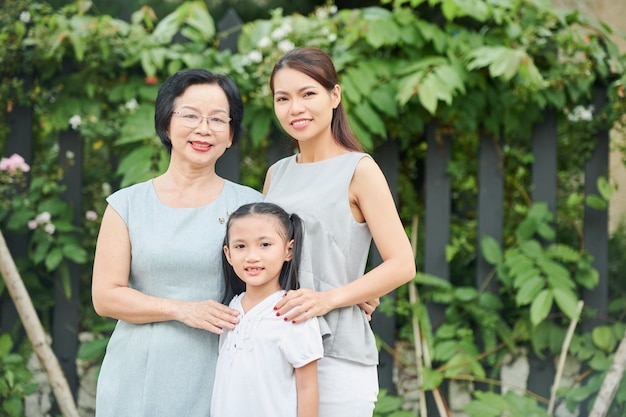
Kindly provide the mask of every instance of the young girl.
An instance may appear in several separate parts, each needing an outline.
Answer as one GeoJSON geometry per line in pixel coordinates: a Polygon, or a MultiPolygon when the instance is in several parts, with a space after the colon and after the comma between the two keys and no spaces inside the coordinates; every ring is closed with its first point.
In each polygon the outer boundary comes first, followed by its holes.
{"type": "Polygon", "coordinates": [[[303,229],[301,219],[295,214],[290,215],[277,205],[268,203],[253,203],[242,206],[229,216],[223,250],[223,265],[226,282],[226,297],[235,294],[229,306],[240,312],[240,321],[234,330],[227,330],[220,336],[219,352],[211,410],[211,417],[253,416],[258,417],[317,417],[319,404],[317,377],[317,361],[324,354],[317,318],[308,320],[296,326],[286,322],[273,308],[286,291],[299,288],[298,275],[303,229]]]}
{"type": "Polygon", "coordinates": [[[367,312],[360,309],[358,305],[381,296],[412,279],[416,271],[412,250],[384,175],[374,160],[364,152],[349,126],[334,65],[328,54],[318,48],[304,47],[292,50],[279,59],[270,77],[270,87],[273,94],[275,114],[285,132],[297,141],[299,152],[275,163],[267,173],[264,189],[265,199],[301,216],[306,226],[300,274],[301,289],[291,291],[276,304],[277,312],[296,325],[301,321],[317,316],[324,336],[324,358],[318,362],[321,417],[372,417],[378,391],[377,367],[378,353],[374,336],[368,321],[367,312]],[[365,267],[372,238],[383,260],[381,264],[365,273],[365,267]]]}

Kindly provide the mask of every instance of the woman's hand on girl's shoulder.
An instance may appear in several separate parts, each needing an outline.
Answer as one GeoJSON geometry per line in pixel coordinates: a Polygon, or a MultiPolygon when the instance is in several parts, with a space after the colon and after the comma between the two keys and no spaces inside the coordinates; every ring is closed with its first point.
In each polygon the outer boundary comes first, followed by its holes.
{"type": "Polygon", "coordinates": [[[289,291],[285,295],[274,307],[277,316],[283,317],[285,321],[290,321],[295,324],[303,322],[311,318],[325,315],[334,308],[331,299],[327,293],[323,292],[318,292],[314,290],[301,288],[301,289],[289,291]]]}

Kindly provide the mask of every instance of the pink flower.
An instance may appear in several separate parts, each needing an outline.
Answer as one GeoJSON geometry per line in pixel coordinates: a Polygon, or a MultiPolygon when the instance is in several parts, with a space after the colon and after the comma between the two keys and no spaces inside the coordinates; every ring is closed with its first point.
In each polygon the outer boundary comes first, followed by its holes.
{"type": "Polygon", "coordinates": [[[86,211],[85,216],[86,220],[90,221],[94,221],[98,219],[98,215],[95,211],[91,210],[87,210],[89,211],[86,211]]]}
{"type": "Polygon", "coordinates": [[[18,170],[22,172],[26,172],[30,171],[30,166],[25,162],[24,158],[19,155],[15,153],[8,158],[2,158],[0,161],[0,170],[8,172],[10,176],[14,176],[15,172],[18,170]]]}
{"type": "Polygon", "coordinates": [[[34,230],[38,227],[38,223],[37,220],[32,220],[28,221],[28,227],[30,230],[34,230]]]}

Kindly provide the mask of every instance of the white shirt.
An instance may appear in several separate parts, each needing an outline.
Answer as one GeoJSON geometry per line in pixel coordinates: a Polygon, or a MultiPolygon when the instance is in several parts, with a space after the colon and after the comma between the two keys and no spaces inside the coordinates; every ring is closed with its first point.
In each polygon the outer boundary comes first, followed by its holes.
{"type": "Polygon", "coordinates": [[[220,337],[218,358],[211,409],[211,417],[297,417],[297,394],[294,368],[298,368],[323,357],[322,341],[317,317],[303,323],[293,324],[289,321],[285,322],[283,317],[277,317],[273,308],[286,291],[277,291],[245,314],[241,305],[241,298],[245,293],[235,297],[230,303],[230,307],[240,312],[240,321],[234,330],[224,332],[220,337]]]}

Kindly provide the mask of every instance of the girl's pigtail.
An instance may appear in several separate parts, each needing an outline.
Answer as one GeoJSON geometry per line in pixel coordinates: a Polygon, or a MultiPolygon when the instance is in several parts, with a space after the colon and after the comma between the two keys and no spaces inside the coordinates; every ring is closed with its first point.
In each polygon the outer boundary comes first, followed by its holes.
{"type": "Polygon", "coordinates": [[[298,273],[301,261],[302,251],[302,246],[304,230],[303,221],[296,213],[289,215],[289,228],[288,232],[289,240],[293,240],[292,257],[290,261],[286,262],[281,273],[282,277],[282,283],[281,287],[286,290],[294,290],[300,288],[298,273]]]}

